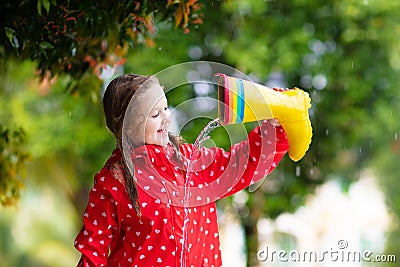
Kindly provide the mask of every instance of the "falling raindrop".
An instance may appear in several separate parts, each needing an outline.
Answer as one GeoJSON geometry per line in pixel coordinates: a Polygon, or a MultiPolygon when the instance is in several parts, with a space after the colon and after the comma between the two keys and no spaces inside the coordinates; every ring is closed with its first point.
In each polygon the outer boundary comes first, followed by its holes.
{"type": "Polygon", "coordinates": [[[398,136],[397,131],[394,136],[394,140],[397,140],[398,136]]]}
{"type": "Polygon", "coordinates": [[[301,167],[300,166],[296,166],[296,172],[295,170],[296,174],[295,173],[296,177],[299,177],[301,172],[301,167]]]}

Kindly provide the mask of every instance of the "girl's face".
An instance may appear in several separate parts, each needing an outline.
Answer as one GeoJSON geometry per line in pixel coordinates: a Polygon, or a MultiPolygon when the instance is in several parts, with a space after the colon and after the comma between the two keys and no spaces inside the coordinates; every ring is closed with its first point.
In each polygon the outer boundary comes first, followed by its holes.
{"type": "Polygon", "coordinates": [[[150,105],[151,109],[148,115],[145,128],[145,134],[144,138],[145,140],[145,144],[152,144],[161,146],[165,146],[169,141],[168,133],[168,129],[170,124],[170,112],[168,108],[167,100],[163,91],[160,85],[155,84],[145,93],[150,94],[155,91],[162,92],[158,94],[159,96],[155,103],[143,103],[150,105]],[[153,88],[158,87],[160,88],[153,88]]]}

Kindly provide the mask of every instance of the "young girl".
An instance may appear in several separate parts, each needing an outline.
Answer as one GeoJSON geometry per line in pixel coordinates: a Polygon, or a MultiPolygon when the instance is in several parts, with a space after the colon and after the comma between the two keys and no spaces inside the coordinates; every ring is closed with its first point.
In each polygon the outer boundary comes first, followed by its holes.
{"type": "Polygon", "coordinates": [[[167,101],[162,88],[155,77],[127,74],[115,78],[108,86],[104,96],[103,103],[107,126],[116,138],[117,146],[103,168],[95,175],[93,187],[90,192],[88,205],[83,217],[84,226],[76,238],[74,247],[82,253],[78,266],[196,266],[222,266],[215,201],[239,191],[269,174],[288,150],[287,138],[281,126],[273,126],[270,121],[266,121],[249,133],[247,140],[233,145],[228,153],[220,148],[203,148],[193,156],[194,145],[183,144],[180,139],[168,133],[170,121],[167,101]],[[126,154],[126,146],[131,147],[126,154]]]}

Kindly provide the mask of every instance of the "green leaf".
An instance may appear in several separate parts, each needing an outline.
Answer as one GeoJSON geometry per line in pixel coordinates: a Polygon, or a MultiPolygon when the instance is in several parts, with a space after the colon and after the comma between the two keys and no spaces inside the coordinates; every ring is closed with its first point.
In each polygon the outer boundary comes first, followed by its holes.
{"type": "Polygon", "coordinates": [[[16,31],[12,29],[7,27],[4,27],[5,32],[7,37],[12,45],[13,43],[13,37],[14,37],[16,32],[14,32],[16,31]]]}
{"type": "Polygon", "coordinates": [[[10,28],[6,27],[4,27],[6,34],[7,38],[8,38],[10,43],[15,50],[18,55],[19,42],[17,38],[16,37],[16,31],[10,28]]]}
{"type": "Polygon", "coordinates": [[[44,41],[39,44],[39,45],[41,49],[53,49],[54,47],[53,45],[45,41],[44,41]]]}
{"type": "Polygon", "coordinates": [[[45,8],[47,15],[49,12],[50,8],[50,4],[51,4],[49,0],[38,0],[37,4],[38,14],[42,16],[41,8],[42,6],[45,8]]]}
{"type": "Polygon", "coordinates": [[[53,45],[47,42],[44,41],[40,43],[39,46],[41,52],[42,52],[46,59],[48,59],[47,51],[45,50],[49,49],[53,49],[54,47],[53,45]]]}
{"type": "Polygon", "coordinates": [[[37,3],[37,10],[39,15],[42,16],[41,7],[41,5],[40,0],[38,0],[37,3]]]}
{"type": "Polygon", "coordinates": [[[40,0],[40,1],[42,5],[46,10],[47,14],[49,13],[50,7],[50,1],[48,0],[40,0]]]}

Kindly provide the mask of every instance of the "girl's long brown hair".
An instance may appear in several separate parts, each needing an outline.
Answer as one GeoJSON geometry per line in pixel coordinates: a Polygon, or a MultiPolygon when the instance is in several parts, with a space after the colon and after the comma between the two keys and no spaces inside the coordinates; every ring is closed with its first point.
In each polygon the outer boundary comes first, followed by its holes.
{"type": "MultiPolygon", "coordinates": [[[[113,134],[117,140],[117,144],[122,156],[122,164],[125,180],[125,187],[129,197],[138,215],[140,215],[140,207],[138,199],[138,192],[135,180],[128,168],[123,154],[122,141],[122,131],[125,114],[128,108],[130,102],[134,94],[143,86],[147,87],[146,90],[154,83],[158,83],[158,80],[152,76],[144,76],[136,74],[125,74],[114,79],[109,83],[103,97],[103,105],[107,127],[113,134]]],[[[181,141],[181,137],[170,134],[170,140],[177,149],[181,141]]]]}

